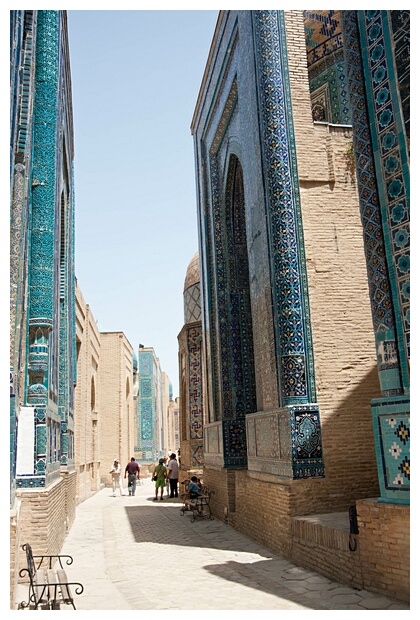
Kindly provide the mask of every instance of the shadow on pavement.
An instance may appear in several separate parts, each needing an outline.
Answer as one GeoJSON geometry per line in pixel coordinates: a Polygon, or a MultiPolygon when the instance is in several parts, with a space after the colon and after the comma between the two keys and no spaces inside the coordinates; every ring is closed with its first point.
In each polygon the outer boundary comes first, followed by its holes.
{"type": "MultiPolygon", "coordinates": [[[[213,575],[220,577],[233,583],[239,583],[244,586],[264,592],[296,604],[301,608],[312,610],[326,610],[330,608],[313,598],[308,599],[303,597],[301,593],[296,593],[279,582],[279,579],[273,580],[269,575],[275,575],[278,562],[276,558],[272,559],[270,558],[261,562],[245,563],[237,562],[229,560],[221,564],[215,564],[203,566],[203,568],[213,575]]],[[[291,563],[289,570],[304,573],[305,569],[300,569],[291,563]]],[[[285,560],[279,560],[285,564],[290,564],[285,560]]],[[[325,583],[330,581],[325,578],[325,583]]]]}
{"type": "Polygon", "coordinates": [[[272,558],[274,554],[256,542],[239,533],[230,526],[216,519],[198,518],[192,523],[188,512],[182,515],[180,511],[182,504],[179,500],[168,500],[167,504],[159,501],[150,506],[125,506],[126,511],[132,532],[136,543],[142,543],[146,542],[186,546],[202,548],[210,548],[248,553],[258,553],[261,557],[272,558]]]}
{"type": "MultiPolygon", "coordinates": [[[[203,563],[202,568],[210,574],[232,583],[236,583],[283,599],[294,607],[298,605],[305,609],[328,609],[317,601],[309,600],[302,601],[302,596],[285,587],[280,572],[289,570],[307,574],[304,569],[299,569],[287,560],[271,552],[261,545],[235,530],[230,526],[218,520],[199,519],[191,523],[188,513],[181,517],[180,510],[182,503],[178,502],[170,504],[158,501],[149,506],[124,506],[135,542],[194,547],[204,551],[209,548],[234,554],[246,554],[242,562],[230,560],[213,564],[203,563]],[[255,558],[254,562],[247,561],[251,553],[255,558]],[[260,556],[260,561],[254,556],[260,556]]],[[[292,579],[300,579],[295,574],[292,579]]],[[[209,556],[203,554],[203,560],[209,556]]]]}

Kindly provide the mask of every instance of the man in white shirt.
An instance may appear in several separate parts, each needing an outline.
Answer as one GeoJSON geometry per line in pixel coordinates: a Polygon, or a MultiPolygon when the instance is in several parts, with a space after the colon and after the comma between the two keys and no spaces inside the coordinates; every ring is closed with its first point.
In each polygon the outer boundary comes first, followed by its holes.
{"type": "Polygon", "coordinates": [[[176,453],[171,453],[170,458],[167,468],[169,472],[170,494],[170,498],[178,497],[178,473],[179,469],[177,460],[176,459],[176,453]]]}

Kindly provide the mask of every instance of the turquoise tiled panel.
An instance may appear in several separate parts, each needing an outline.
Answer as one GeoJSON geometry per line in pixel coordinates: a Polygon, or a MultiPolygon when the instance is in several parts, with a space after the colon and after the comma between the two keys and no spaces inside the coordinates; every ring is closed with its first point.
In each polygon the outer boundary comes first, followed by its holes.
{"type": "Polygon", "coordinates": [[[37,455],[46,455],[46,445],[47,441],[46,424],[41,424],[43,425],[38,424],[36,428],[36,449],[37,455]]]}
{"type": "Polygon", "coordinates": [[[153,436],[153,405],[151,399],[141,400],[141,441],[147,440],[151,440],[153,436]]]}
{"type": "Polygon", "coordinates": [[[291,440],[292,452],[292,460],[293,478],[324,477],[325,473],[323,461],[323,454],[321,438],[321,428],[319,407],[316,403],[307,405],[295,406],[289,407],[291,440]]]}
{"type": "Polygon", "coordinates": [[[399,503],[409,503],[410,499],[410,400],[406,397],[395,397],[391,399],[376,399],[372,401],[372,409],[375,443],[377,457],[379,481],[382,500],[399,503]]]}

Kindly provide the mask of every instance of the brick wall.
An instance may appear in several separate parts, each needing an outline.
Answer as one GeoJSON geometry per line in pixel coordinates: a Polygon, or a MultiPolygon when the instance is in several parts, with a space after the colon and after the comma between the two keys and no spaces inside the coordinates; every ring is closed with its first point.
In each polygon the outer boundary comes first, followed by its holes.
{"type": "MultiPolygon", "coordinates": [[[[76,504],[75,500],[76,480],[76,472],[63,473],[62,477],[46,489],[22,490],[17,490],[17,499],[20,503],[19,528],[20,546],[27,542],[31,544],[34,554],[56,554],[60,553],[65,537],[74,520],[76,504]]],[[[24,553],[20,548],[18,570],[26,566],[26,560],[24,553]]]]}
{"type": "Polygon", "coordinates": [[[310,481],[295,481],[290,484],[281,484],[279,479],[269,476],[256,475],[244,470],[231,470],[205,466],[203,477],[205,484],[215,492],[211,505],[213,515],[220,520],[227,520],[231,526],[256,540],[275,552],[285,556],[298,565],[314,570],[330,579],[355,588],[364,589],[407,602],[409,598],[410,570],[409,561],[410,554],[409,506],[378,502],[375,498],[357,501],[359,532],[356,551],[349,550],[349,528],[346,511],[343,515],[345,525],[326,525],[321,517],[320,521],[296,517],[302,509],[302,501],[313,488],[310,481]]]}
{"type": "Polygon", "coordinates": [[[410,506],[380,502],[374,499],[357,501],[357,507],[359,530],[359,544],[365,589],[395,597],[408,603],[410,594],[410,506]]]}
{"type": "Polygon", "coordinates": [[[354,588],[364,589],[359,547],[354,551],[349,550],[349,525],[344,529],[326,526],[322,523],[316,523],[303,519],[292,519],[292,542],[290,559],[296,564],[316,571],[334,581],[338,581],[354,588]]]}
{"type": "Polygon", "coordinates": [[[371,497],[379,494],[370,403],[371,399],[380,396],[363,239],[356,182],[347,151],[352,142],[351,128],[312,123],[312,119],[306,57],[306,49],[302,15],[300,11],[286,11],[286,23],[294,123],[309,292],[316,379],[317,401],[320,406],[326,481],[314,487],[316,494],[296,498],[302,515],[314,511],[331,511],[345,509],[359,497],[371,497]]]}
{"type": "Polygon", "coordinates": [[[99,467],[99,445],[101,418],[97,413],[101,410],[99,383],[100,343],[100,334],[90,308],[86,303],[78,286],[76,286],[76,325],[77,347],[77,382],[75,392],[75,466],[77,474],[76,503],[80,503],[100,488],[99,467]]]}
{"type": "Polygon", "coordinates": [[[17,502],[16,507],[10,511],[10,608],[14,610],[16,601],[16,589],[18,581],[18,574],[17,565],[19,557],[19,548],[21,544],[20,535],[19,519],[20,507],[20,502],[17,502]]]}

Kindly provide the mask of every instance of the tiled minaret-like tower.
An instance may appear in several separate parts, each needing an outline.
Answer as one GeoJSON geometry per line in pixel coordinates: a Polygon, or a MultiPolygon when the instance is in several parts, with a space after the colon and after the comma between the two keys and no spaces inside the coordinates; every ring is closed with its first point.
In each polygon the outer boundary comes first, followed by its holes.
{"type": "Polygon", "coordinates": [[[60,477],[60,468],[74,465],[74,407],[75,363],[74,195],[73,180],[73,136],[71,90],[66,11],[26,11],[16,19],[23,29],[20,58],[22,83],[18,89],[18,111],[14,149],[13,187],[11,213],[12,230],[11,275],[12,324],[14,351],[11,365],[18,377],[20,406],[16,445],[16,488],[46,487],[60,477]]]}
{"type": "Polygon", "coordinates": [[[201,303],[199,258],[198,251],[192,259],[187,270],[184,286],[184,325],[178,337],[179,347],[180,393],[180,440],[182,469],[200,468],[203,464],[203,385],[201,303]]]}

